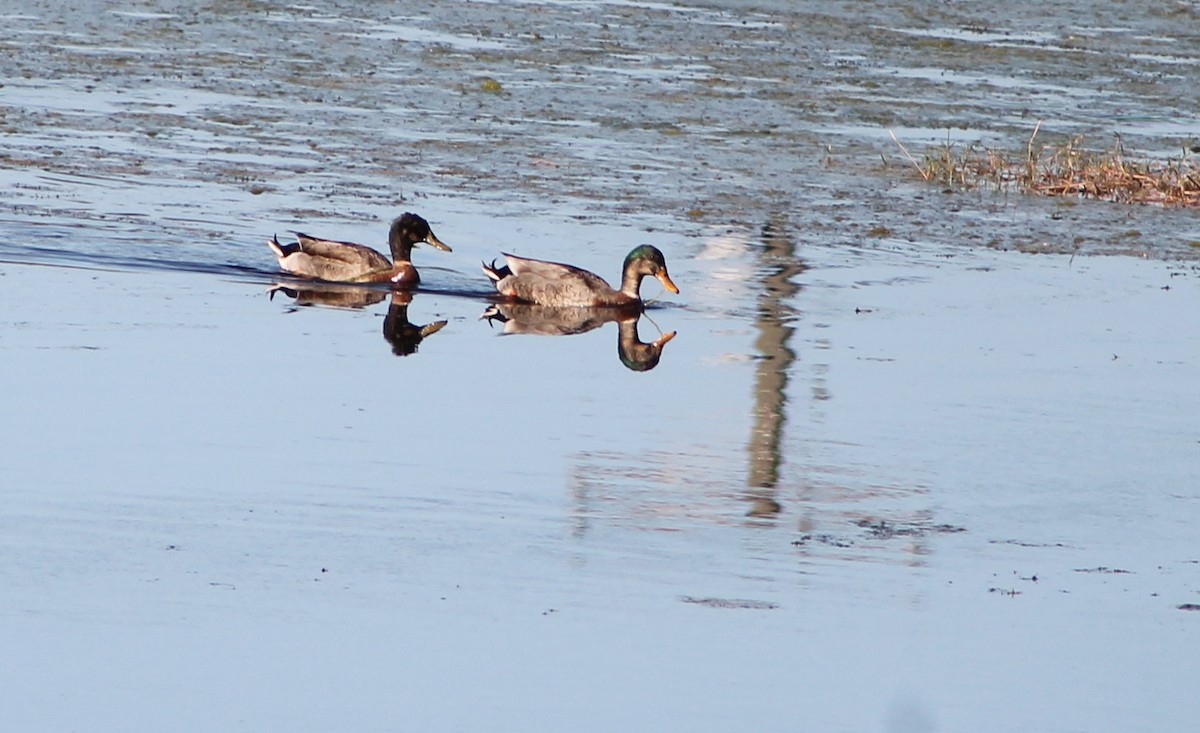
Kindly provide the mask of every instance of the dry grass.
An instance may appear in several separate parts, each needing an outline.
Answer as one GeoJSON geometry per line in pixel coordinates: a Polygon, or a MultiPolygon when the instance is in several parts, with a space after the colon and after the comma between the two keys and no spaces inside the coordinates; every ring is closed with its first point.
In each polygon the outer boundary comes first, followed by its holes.
{"type": "Polygon", "coordinates": [[[1036,140],[1041,123],[1037,124],[1023,154],[1015,155],[974,145],[963,146],[950,143],[929,151],[919,162],[892,134],[893,139],[924,180],[947,186],[968,189],[983,187],[1051,196],[1077,196],[1124,203],[1155,204],[1170,206],[1200,206],[1200,163],[1195,156],[1185,152],[1175,160],[1129,160],[1119,142],[1108,152],[1087,151],[1079,137],[1060,145],[1040,144],[1036,140]]]}

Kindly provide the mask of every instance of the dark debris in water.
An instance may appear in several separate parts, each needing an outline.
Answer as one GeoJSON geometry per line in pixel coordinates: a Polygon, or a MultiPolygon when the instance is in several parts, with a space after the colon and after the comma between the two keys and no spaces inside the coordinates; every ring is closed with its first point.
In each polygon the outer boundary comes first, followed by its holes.
{"type": "MultiPolygon", "coordinates": [[[[856,526],[865,530],[868,539],[918,538],[941,534],[952,534],[966,532],[965,528],[948,524],[933,524],[922,522],[890,522],[883,520],[865,518],[854,522],[856,526]]],[[[855,547],[856,543],[854,539],[827,533],[805,534],[790,542],[794,547],[802,547],[812,543],[841,548],[855,547]]]]}
{"type": "Polygon", "coordinates": [[[748,599],[732,599],[712,597],[698,597],[683,595],[678,599],[685,603],[704,606],[713,608],[769,610],[779,608],[778,604],[770,602],[748,599]]]}
{"type": "Polygon", "coordinates": [[[1116,568],[1111,568],[1104,566],[1100,566],[1093,568],[1075,568],[1073,572],[1084,573],[1115,574],[1132,574],[1132,571],[1116,568]]]}
{"type": "Polygon", "coordinates": [[[991,587],[988,590],[989,593],[995,593],[1009,597],[1014,597],[1021,594],[1021,591],[1009,588],[991,587]]]}
{"type": "Polygon", "coordinates": [[[804,546],[812,542],[829,546],[841,548],[848,548],[854,546],[854,541],[828,534],[806,534],[791,542],[792,545],[798,547],[804,546]]]}
{"type": "Polygon", "coordinates": [[[992,544],[1007,544],[1025,548],[1068,548],[1069,546],[1063,543],[1044,543],[1030,542],[1013,539],[1005,540],[988,540],[992,544]]]}
{"type": "Polygon", "coordinates": [[[922,537],[934,534],[949,534],[965,532],[965,528],[947,524],[903,523],[893,523],[882,520],[866,519],[861,519],[854,524],[865,529],[870,537],[878,539],[889,539],[895,537],[922,537]]]}

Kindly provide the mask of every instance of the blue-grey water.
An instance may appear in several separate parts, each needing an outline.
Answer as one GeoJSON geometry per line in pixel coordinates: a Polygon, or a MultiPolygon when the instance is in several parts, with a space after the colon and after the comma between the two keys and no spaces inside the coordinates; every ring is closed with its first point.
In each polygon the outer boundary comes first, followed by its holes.
{"type": "Polygon", "coordinates": [[[1196,147],[1200,11],[1194,3],[833,3],[481,2],[296,4],[252,1],[172,3],[29,3],[0,8],[6,30],[0,48],[0,498],[0,706],[13,730],[1062,730],[1178,729],[1195,719],[1200,614],[1197,329],[1196,211],[934,188],[916,179],[889,131],[914,152],[949,141],[1023,151],[1032,133],[1165,159],[1196,147]],[[680,296],[646,283],[651,305],[637,323],[568,324],[576,335],[530,335],[481,315],[491,303],[478,263],[504,251],[577,263],[613,280],[628,249],[646,241],[664,250],[680,296]],[[423,214],[454,253],[416,249],[424,286],[414,293],[314,285],[280,277],[264,241],[293,228],[383,247],[388,220],[406,209],[423,214]]]}

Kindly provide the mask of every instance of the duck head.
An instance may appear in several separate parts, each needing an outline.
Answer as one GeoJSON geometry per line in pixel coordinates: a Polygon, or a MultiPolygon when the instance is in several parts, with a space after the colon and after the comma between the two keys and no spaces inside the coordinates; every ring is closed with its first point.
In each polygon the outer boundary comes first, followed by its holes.
{"type": "Polygon", "coordinates": [[[433,233],[427,221],[418,215],[411,213],[405,213],[393,221],[389,233],[389,245],[393,256],[393,260],[398,262],[410,260],[412,247],[416,244],[423,242],[443,251],[452,251],[450,247],[439,240],[433,233]]]}
{"type": "Polygon", "coordinates": [[[680,292],[669,276],[664,256],[659,249],[651,245],[642,245],[633,249],[626,258],[623,265],[623,285],[635,283],[632,294],[636,293],[642,277],[653,276],[671,293],[676,294],[680,292]]]}

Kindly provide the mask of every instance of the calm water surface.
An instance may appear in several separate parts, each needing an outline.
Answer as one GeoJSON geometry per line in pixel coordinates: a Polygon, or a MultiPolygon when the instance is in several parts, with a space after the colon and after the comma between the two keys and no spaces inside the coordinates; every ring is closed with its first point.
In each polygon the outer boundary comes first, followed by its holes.
{"type": "Polygon", "coordinates": [[[1194,4],[1042,4],[491,2],[315,5],[257,2],[33,4],[5,9],[0,73],[0,405],[0,600],[1,704],[19,730],[332,730],[1116,730],[1177,728],[1194,718],[1200,590],[1196,329],[1195,212],[937,191],[911,181],[888,130],[916,148],[950,139],[1021,150],[1038,119],[1046,136],[1169,156],[1196,145],[1198,21],[1194,4]],[[653,304],[637,323],[560,324],[574,336],[531,335],[480,316],[491,303],[477,263],[507,251],[575,262],[614,280],[625,252],[644,241],[664,249],[680,296],[645,285],[653,304]],[[387,220],[406,209],[420,212],[455,252],[416,251],[425,286],[410,295],[280,280],[264,240],[292,228],[382,246],[387,220]]]}

